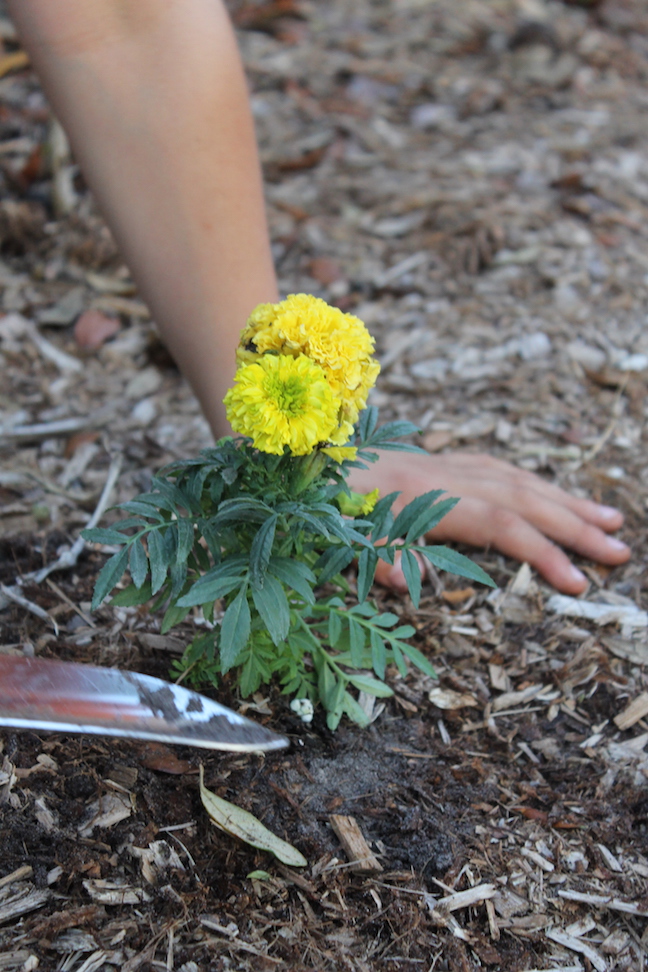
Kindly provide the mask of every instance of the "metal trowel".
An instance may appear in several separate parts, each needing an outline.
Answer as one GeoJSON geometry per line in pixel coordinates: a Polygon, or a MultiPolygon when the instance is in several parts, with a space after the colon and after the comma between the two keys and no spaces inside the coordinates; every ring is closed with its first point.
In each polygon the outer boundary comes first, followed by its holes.
{"type": "Polygon", "coordinates": [[[182,686],[138,673],[61,661],[0,654],[0,726],[37,730],[80,733],[159,741],[234,752],[246,752],[278,749],[288,745],[287,739],[203,696],[182,686]]]}

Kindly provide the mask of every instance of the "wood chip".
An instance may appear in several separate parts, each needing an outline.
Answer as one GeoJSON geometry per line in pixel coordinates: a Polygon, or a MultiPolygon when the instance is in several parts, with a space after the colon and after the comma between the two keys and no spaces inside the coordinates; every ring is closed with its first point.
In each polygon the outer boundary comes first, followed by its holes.
{"type": "Polygon", "coordinates": [[[643,692],[636,698],[620,713],[613,719],[619,729],[624,730],[629,728],[638,722],[648,714],[648,692],[643,692]]]}
{"type": "Polygon", "coordinates": [[[332,814],[329,819],[332,827],[342,845],[351,865],[351,870],[358,873],[367,874],[379,872],[383,870],[382,866],[373,853],[354,818],[350,816],[332,814]]]}

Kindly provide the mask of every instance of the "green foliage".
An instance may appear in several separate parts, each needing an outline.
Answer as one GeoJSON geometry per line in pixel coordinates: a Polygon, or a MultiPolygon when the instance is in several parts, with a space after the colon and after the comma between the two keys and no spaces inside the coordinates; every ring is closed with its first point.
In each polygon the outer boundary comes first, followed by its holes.
{"type": "Polygon", "coordinates": [[[346,476],[351,467],[376,461],[375,448],[422,451],[393,439],[418,431],[408,422],[394,422],[378,428],[375,408],[363,411],[357,430],[357,459],[339,464],[319,451],[305,457],[267,455],[256,451],[248,440],[225,438],[195,459],[170,464],[153,479],[151,490],[120,507],[129,516],[113,528],[85,530],[84,539],[121,548],[103,566],[95,587],[93,606],[98,606],[129,571],[132,583],[115,594],[112,602],[123,606],[141,605],[155,598],[153,609],[165,607],[161,631],[167,632],[200,607],[207,630],[201,629],[174,667],[174,674],[194,685],[217,684],[221,675],[232,670],[244,697],[275,678],[284,693],[323,704],[329,727],[335,729],[344,715],[363,726],[368,721],[356,692],[382,697],[392,693],[383,680],[389,664],[405,675],[411,663],[429,676],[435,674],[429,660],[409,642],[416,630],[388,611],[381,613],[368,599],[379,558],[391,564],[400,552],[403,570],[413,604],[418,607],[421,591],[420,555],[438,568],[493,586],[489,576],[469,559],[443,546],[419,546],[421,540],[457,502],[438,489],[418,497],[393,516],[394,493],[380,499],[369,514],[343,516],[339,506],[349,509],[346,476]],[[355,558],[358,563],[356,594],[342,573],[355,558]]]}

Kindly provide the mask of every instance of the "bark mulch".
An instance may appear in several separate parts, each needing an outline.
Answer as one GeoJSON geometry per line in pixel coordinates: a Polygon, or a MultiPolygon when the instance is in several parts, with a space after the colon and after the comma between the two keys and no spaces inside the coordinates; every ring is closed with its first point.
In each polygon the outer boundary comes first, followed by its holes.
{"type": "MultiPolygon", "coordinates": [[[[305,727],[274,689],[242,702],[225,683],[218,698],[291,737],[291,750],[264,757],[206,755],[187,749],[30,732],[0,731],[0,970],[407,970],[638,970],[646,967],[648,900],[647,506],[648,272],[648,16],[641,0],[560,3],[541,0],[350,0],[325,3],[275,0],[232,5],[249,74],[266,178],[273,244],[283,292],[311,291],[361,316],[376,335],[383,370],[374,398],[383,418],[406,417],[421,425],[430,452],[460,448],[498,455],[624,511],[632,561],[613,571],[584,562],[591,584],[583,600],[560,599],[530,571],[490,551],[475,555],[499,585],[492,593],[449,577],[431,578],[419,610],[380,591],[375,595],[417,628],[417,644],[433,659],[439,679],[389,674],[395,696],[377,707],[367,731],[345,723],[331,735],[319,714],[305,727]],[[212,827],[197,793],[200,761],[210,789],[254,813],[307,857],[309,867],[295,872],[212,827]],[[374,859],[356,858],[348,834],[374,859]]],[[[0,582],[8,588],[68,550],[94,511],[116,457],[122,468],[111,502],[133,497],[162,464],[210,444],[206,423],[168,356],[97,211],[7,20],[0,18],[0,290],[0,582]]],[[[40,616],[0,593],[0,650],[126,667],[166,677],[191,628],[162,636],[157,615],[107,606],[89,615],[92,584],[107,552],[86,548],[74,566],[20,589],[40,616]]]]}

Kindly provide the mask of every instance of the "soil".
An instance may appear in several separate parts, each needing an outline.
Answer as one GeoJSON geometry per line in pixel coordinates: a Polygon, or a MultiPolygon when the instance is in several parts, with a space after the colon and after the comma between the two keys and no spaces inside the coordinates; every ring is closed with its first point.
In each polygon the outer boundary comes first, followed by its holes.
{"type": "MultiPolygon", "coordinates": [[[[633,559],[614,571],[579,560],[591,583],[584,602],[609,608],[598,622],[573,615],[532,572],[491,551],[470,552],[499,584],[494,595],[452,577],[431,578],[419,609],[382,591],[375,596],[417,628],[416,644],[432,658],[439,679],[387,673],[395,695],[376,708],[368,730],[345,723],[332,735],[319,712],[305,726],[274,688],[242,701],[225,682],[217,698],[291,738],[291,749],[263,757],[207,754],[186,748],[34,732],[0,731],[0,969],[7,970],[380,970],[638,970],[646,967],[648,887],[647,629],[647,415],[648,181],[645,84],[648,77],[648,16],[640,0],[569,3],[517,0],[289,3],[233,4],[250,79],[267,184],[269,215],[282,292],[313,292],[361,316],[376,335],[383,370],[374,400],[383,416],[416,420],[430,452],[461,448],[501,456],[577,492],[621,507],[633,559]],[[293,869],[215,829],[200,802],[197,770],[202,762],[208,788],[251,812],[305,855],[308,867],[293,869]],[[363,871],[349,859],[330,821],[336,815],[352,817],[382,870],[363,871]]],[[[96,506],[115,454],[124,461],[112,502],[132,497],[164,463],[210,444],[206,422],[164,349],[71,156],[51,164],[52,117],[31,69],[11,70],[0,57],[0,300],[0,582],[8,588],[69,548],[96,506]],[[88,310],[98,314],[87,324],[95,345],[75,325],[88,310]]],[[[161,636],[159,618],[143,610],[103,607],[88,620],[93,582],[108,553],[97,546],[39,585],[27,580],[20,591],[47,619],[7,599],[0,603],[0,649],[132,669],[163,677],[191,634],[188,625],[161,636]]],[[[19,47],[8,20],[0,20],[7,57],[19,47]]]]}

